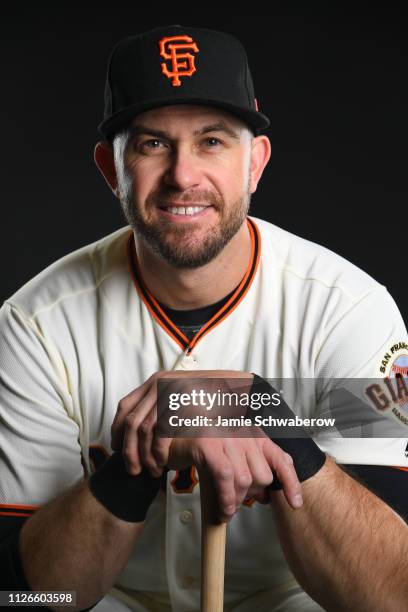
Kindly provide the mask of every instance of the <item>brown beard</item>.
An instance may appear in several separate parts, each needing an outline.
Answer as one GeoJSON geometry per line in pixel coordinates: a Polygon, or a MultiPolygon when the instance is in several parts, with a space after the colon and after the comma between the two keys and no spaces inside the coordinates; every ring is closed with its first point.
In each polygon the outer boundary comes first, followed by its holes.
{"type": "MultiPolygon", "coordinates": [[[[177,226],[164,222],[150,222],[141,215],[134,199],[133,187],[124,194],[122,192],[121,203],[122,211],[127,222],[144,241],[147,247],[162,258],[173,267],[180,269],[191,269],[200,267],[212,261],[223,249],[237,233],[245,220],[249,210],[251,197],[248,181],[247,192],[232,205],[227,214],[224,213],[225,208],[219,200],[215,199],[212,194],[204,201],[214,206],[216,210],[221,211],[221,221],[218,225],[210,227],[204,239],[199,243],[194,238],[194,232],[189,224],[177,226]]],[[[157,206],[157,202],[162,201],[171,206],[171,198],[159,198],[155,195],[150,197],[146,203],[146,209],[157,206]]],[[[203,200],[201,195],[201,200],[189,199],[199,205],[203,200]]]]}

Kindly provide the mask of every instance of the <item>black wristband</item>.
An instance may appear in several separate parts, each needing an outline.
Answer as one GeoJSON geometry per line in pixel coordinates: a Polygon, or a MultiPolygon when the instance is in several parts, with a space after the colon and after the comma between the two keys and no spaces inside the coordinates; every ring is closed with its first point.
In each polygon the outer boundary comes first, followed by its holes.
{"type": "Polygon", "coordinates": [[[122,520],[130,522],[144,522],[149,507],[159,491],[163,476],[167,474],[167,467],[161,477],[154,478],[144,466],[137,476],[128,474],[121,450],[112,454],[97,471],[92,474],[88,481],[90,490],[99,502],[114,515],[122,520]]]}
{"type": "MultiPolygon", "coordinates": [[[[326,455],[318,446],[302,427],[291,428],[293,437],[287,438],[273,436],[274,427],[262,427],[263,430],[273,442],[281,448],[292,457],[297,476],[301,483],[316,474],[324,464],[326,460],[326,455]]],[[[289,418],[294,419],[295,415],[285,402],[282,400],[278,407],[269,406],[264,408],[262,417],[266,412],[276,418],[289,418]]],[[[265,380],[253,372],[253,382],[251,388],[250,394],[257,393],[266,393],[270,395],[278,392],[265,380]]],[[[282,484],[274,472],[274,480],[268,488],[274,490],[278,490],[282,489],[282,484]]]]}

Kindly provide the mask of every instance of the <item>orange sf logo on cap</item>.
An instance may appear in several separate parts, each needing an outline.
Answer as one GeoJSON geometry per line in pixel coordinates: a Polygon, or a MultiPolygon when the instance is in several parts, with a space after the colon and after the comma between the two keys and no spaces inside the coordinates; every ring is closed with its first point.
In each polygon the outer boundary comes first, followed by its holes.
{"type": "Polygon", "coordinates": [[[190,53],[181,51],[186,49],[190,49],[195,52],[199,51],[197,45],[190,36],[187,35],[163,37],[159,42],[160,50],[160,55],[166,60],[171,60],[171,70],[168,69],[166,62],[162,62],[161,66],[163,74],[172,79],[172,85],[176,87],[181,86],[181,82],[180,77],[191,76],[196,70],[194,62],[195,56],[190,53]]]}

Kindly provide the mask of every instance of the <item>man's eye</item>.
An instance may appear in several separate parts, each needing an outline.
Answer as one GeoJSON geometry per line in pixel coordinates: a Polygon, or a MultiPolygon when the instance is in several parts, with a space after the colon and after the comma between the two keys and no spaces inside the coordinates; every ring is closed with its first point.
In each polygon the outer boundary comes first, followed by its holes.
{"type": "Polygon", "coordinates": [[[214,145],[221,144],[221,142],[218,138],[214,137],[208,137],[205,142],[211,145],[212,148],[214,145]]]}
{"type": "Polygon", "coordinates": [[[159,147],[157,146],[153,146],[153,144],[161,143],[161,141],[157,139],[151,139],[142,143],[142,146],[148,146],[146,147],[155,149],[159,147]]]}
{"type": "Polygon", "coordinates": [[[135,141],[133,145],[134,150],[140,153],[146,153],[158,150],[162,147],[159,146],[163,144],[161,140],[156,138],[152,138],[154,139],[135,141]]]}

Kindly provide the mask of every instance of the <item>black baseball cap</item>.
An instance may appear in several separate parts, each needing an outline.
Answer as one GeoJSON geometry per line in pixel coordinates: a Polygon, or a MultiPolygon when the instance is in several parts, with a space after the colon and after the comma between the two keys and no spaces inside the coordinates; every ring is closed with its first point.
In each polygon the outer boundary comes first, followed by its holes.
{"type": "Polygon", "coordinates": [[[104,119],[98,128],[103,137],[109,140],[137,114],[162,106],[178,104],[200,104],[224,109],[244,120],[256,135],[269,126],[270,121],[259,109],[244,47],[236,37],[228,33],[207,29],[172,25],[157,28],[120,40],[113,49],[109,59],[105,93],[104,119]]]}

